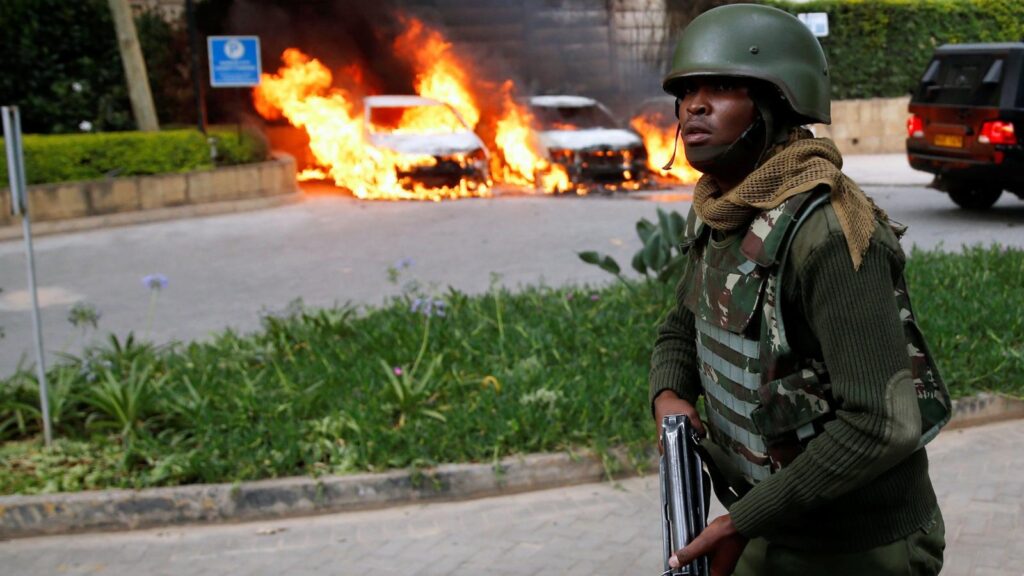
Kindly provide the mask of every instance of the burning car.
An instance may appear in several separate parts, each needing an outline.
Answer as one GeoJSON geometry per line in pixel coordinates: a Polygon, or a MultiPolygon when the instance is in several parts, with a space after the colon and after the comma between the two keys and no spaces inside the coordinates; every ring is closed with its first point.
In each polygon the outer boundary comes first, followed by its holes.
{"type": "Polygon", "coordinates": [[[678,121],[675,112],[675,98],[670,96],[651,97],[640,104],[630,122],[630,126],[640,134],[649,155],[648,166],[651,172],[667,180],[693,184],[700,178],[701,174],[690,166],[686,160],[684,150],[681,144],[676,142],[678,121]],[[664,166],[674,156],[672,167],[668,170],[664,170],[664,166]]]}
{"type": "Polygon", "coordinates": [[[491,184],[488,167],[489,155],[483,142],[469,127],[455,109],[448,104],[426,97],[406,95],[382,95],[364,97],[364,126],[366,142],[375,149],[387,151],[395,166],[396,175],[403,185],[416,183],[435,188],[451,188],[466,187],[473,191],[488,188],[491,184]]]}
{"type": "Polygon", "coordinates": [[[592,98],[568,95],[533,96],[527,101],[539,138],[551,162],[565,168],[573,184],[599,183],[608,184],[637,183],[647,178],[647,153],[640,135],[631,130],[620,128],[606,107],[592,98]]]}

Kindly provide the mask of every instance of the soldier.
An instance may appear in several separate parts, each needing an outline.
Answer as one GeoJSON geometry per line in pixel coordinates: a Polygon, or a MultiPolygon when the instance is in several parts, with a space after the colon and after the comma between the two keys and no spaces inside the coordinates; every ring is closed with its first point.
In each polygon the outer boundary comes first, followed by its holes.
{"type": "Polygon", "coordinates": [[[825,575],[937,575],[943,560],[944,527],[929,475],[925,444],[948,419],[949,399],[911,313],[903,279],[904,256],[896,234],[902,232],[841,170],[842,158],[831,140],[815,138],[803,125],[830,121],[829,68],[819,43],[798,19],[773,7],[737,4],[712,9],[695,19],[682,33],[664,89],[675,97],[686,158],[705,175],[697,183],[682,245],[688,263],[677,291],[677,304],[659,330],[652,357],[649,398],[657,425],[666,414],[687,414],[704,437],[701,445],[718,497],[729,510],[669,561],[675,567],[710,554],[713,574],[825,575]],[[707,418],[702,422],[695,407],[702,396],[707,418]]]}

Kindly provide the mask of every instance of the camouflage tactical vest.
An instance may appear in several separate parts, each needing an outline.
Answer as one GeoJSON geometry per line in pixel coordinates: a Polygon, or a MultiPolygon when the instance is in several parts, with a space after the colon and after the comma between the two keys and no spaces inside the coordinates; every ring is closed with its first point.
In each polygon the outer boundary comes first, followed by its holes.
{"type": "MultiPolygon", "coordinates": [[[[786,336],[778,289],[792,238],[806,217],[829,196],[810,193],[796,195],[776,208],[758,214],[745,234],[735,234],[720,243],[710,238],[710,230],[691,208],[681,249],[689,258],[684,280],[683,304],[696,315],[699,374],[703,385],[710,438],[723,456],[713,458],[728,478],[739,478],[752,486],[795,456],[834,414],[835,402],[831,394],[827,367],[818,361],[793,354],[786,336]]],[[[903,323],[922,416],[922,446],[934,437],[949,418],[950,400],[912,313],[903,277],[894,288],[903,323]]]]}

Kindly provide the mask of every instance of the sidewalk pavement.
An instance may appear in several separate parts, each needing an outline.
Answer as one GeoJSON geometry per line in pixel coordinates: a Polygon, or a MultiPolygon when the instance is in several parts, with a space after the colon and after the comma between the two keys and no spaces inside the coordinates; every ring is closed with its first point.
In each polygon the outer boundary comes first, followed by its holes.
{"type": "MultiPolygon", "coordinates": [[[[400,573],[404,575],[486,574],[491,575],[580,574],[659,574],[661,570],[657,476],[645,476],[614,483],[592,484],[471,501],[422,505],[269,522],[170,528],[111,534],[92,534],[25,539],[0,543],[0,563],[4,574],[208,575],[227,574],[307,576],[400,573]]],[[[1020,576],[1024,570],[1024,439],[1024,419],[943,433],[930,445],[931,473],[947,525],[946,576],[1020,576]]],[[[715,502],[713,516],[723,511],[715,502]]]]}
{"type": "Polygon", "coordinates": [[[932,182],[933,175],[928,173],[915,170],[911,168],[904,153],[896,154],[852,155],[844,156],[843,172],[850,176],[859,186],[926,186],[932,182]]]}

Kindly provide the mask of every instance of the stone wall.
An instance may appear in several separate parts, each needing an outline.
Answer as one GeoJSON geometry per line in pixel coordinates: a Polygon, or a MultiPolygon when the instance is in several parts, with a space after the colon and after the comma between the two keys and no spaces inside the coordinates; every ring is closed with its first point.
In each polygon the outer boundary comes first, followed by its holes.
{"type": "MultiPolygon", "coordinates": [[[[186,205],[259,198],[297,193],[294,159],[287,156],[280,156],[271,161],[177,174],[115,178],[101,180],[47,184],[28,186],[29,211],[33,222],[53,221],[186,205]]],[[[10,214],[10,190],[0,188],[0,226],[12,224],[14,219],[10,214]]]]}
{"type": "Polygon", "coordinates": [[[832,103],[832,126],[814,125],[816,135],[833,139],[843,154],[868,154],[901,153],[905,151],[906,128],[909,101],[909,97],[838,101],[832,103]]]}
{"type": "Polygon", "coordinates": [[[597,97],[615,108],[628,109],[628,103],[637,101],[636,94],[653,95],[659,91],[658,81],[670,46],[670,27],[665,0],[478,0],[470,4],[460,0],[399,0],[402,7],[442,27],[457,46],[497,78],[511,77],[518,82],[523,94],[571,93],[597,97]]]}

